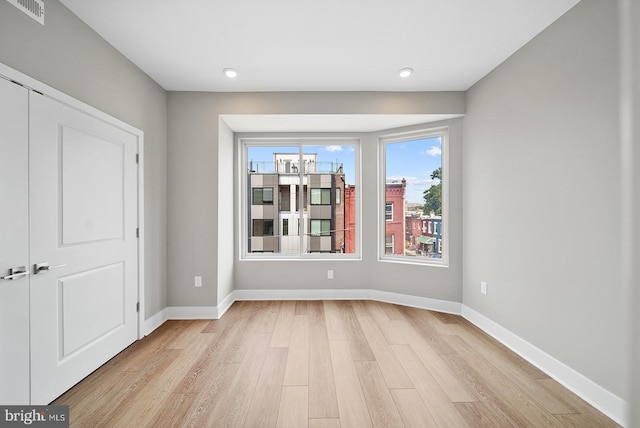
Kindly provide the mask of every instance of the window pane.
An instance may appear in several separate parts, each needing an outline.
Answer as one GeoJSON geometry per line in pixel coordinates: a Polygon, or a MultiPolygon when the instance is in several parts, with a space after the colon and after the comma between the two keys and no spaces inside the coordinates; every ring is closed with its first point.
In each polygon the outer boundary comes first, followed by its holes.
{"type": "Polygon", "coordinates": [[[319,233],[323,236],[330,236],[331,232],[331,221],[329,220],[321,220],[321,233],[319,233]]]}
{"type": "Polygon", "coordinates": [[[305,253],[327,252],[336,253],[355,253],[356,249],[355,189],[356,163],[356,151],[354,145],[303,145],[303,170],[305,174],[304,178],[310,189],[309,223],[309,238],[305,244],[305,253]],[[336,195],[336,200],[332,200],[332,195],[336,195]]]}
{"type": "MultiPolygon", "coordinates": [[[[311,196],[311,205],[330,205],[331,203],[330,196],[331,198],[331,188],[312,188],[310,198],[311,196]]],[[[335,190],[340,190],[339,188],[335,190]]]]}
{"type": "Polygon", "coordinates": [[[273,220],[253,219],[253,236],[259,237],[260,236],[273,236],[273,220]]]}
{"type": "Polygon", "coordinates": [[[262,205],[263,202],[262,197],[262,188],[253,188],[253,205],[262,205]]]}
{"type": "Polygon", "coordinates": [[[442,142],[444,138],[440,135],[427,138],[422,138],[406,141],[390,142],[384,143],[385,169],[385,254],[424,259],[442,259],[442,253],[442,183],[442,142]]]}
{"type": "Polygon", "coordinates": [[[311,204],[314,205],[320,205],[321,203],[321,189],[311,189],[311,204]]]}
{"type": "Polygon", "coordinates": [[[321,229],[320,224],[320,220],[310,220],[310,232],[311,236],[319,236],[320,234],[321,229]]]}
{"type": "Polygon", "coordinates": [[[331,203],[330,199],[331,193],[331,189],[329,188],[325,189],[321,189],[321,204],[324,205],[330,205],[331,203]]]}
{"type": "Polygon", "coordinates": [[[264,220],[264,236],[273,236],[273,220],[264,220]]]}
{"type": "Polygon", "coordinates": [[[387,202],[385,205],[385,220],[389,221],[393,220],[393,202],[387,202]]]}
{"type": "Polygon", "coordinates": [[[263,220],[253,220],[253,224],[252,233],[253,236],[263,236],[264,232],[264,225],[263,220]]]}
{"type": "Polygon", "coordinates": [[[331,220],[327,219],[311,219],[310,222],[310,228],[311,232],[310,232],[312,236],[331,236],[331,220]]]}
{"type": "Polygon", "coordinates": [[[269,187],[263,188],[253,188],[253,205],[273,205],[273,188],[269,187]]]}
{"type": "Polygon", "coordinates": [[[291,201],[291,185],[280,185],[278,190],[279,206],[280,211],[290,211],[291,201]]]}
{"type": "Polygon", "coordinates": [[[385,254],[393,254],[394,235],[392,234],[386,234],[385,237],[385,254]]]}
{"type": "Polygon", "coordinates": [[[307,253],[356,253],[356,197],[356,145],[323,145],[302,143],[275,145],[248,142],[243,145],[246,158],[247,184],[242,192],[248,218],[244,223],[247,229],[246,253],[302,254],[307,253]]]}
{"type": "Polygon", "coordinates": [[[299,146],[246,146],[248,188],[252,190],[253,205],[248,206],[249,224],[252,229],[248,235],[247,252],[252,253],[299,253],[299,234],[292,228],[284,234],[284,220],[295,219],[296,214],[290,212],[291,204],[296,201],[295,186],[287,181],[287,177],[297,177],[293,170],[299,159],[299,146]],[[274,201],[278,202],[277,206],[274,201]]]}
{"type": "Polygon", "coordinates": [[[273,188],[269,187],[265,187],[264,189],[263,187],[263,195],[262,193],[263,204],[273,205],[273,188]]]}
{"type": "Polygon", "coordinates": [[[296,184],[296,211],[300,211],[300,201],[302,201],[303,209],[305,212],[307,209],[307,203],[308,205],[307,197],[308,199],[307,190],[307,185],[303,185],[303,193],[300,200],[300,186],[296,184]]]}

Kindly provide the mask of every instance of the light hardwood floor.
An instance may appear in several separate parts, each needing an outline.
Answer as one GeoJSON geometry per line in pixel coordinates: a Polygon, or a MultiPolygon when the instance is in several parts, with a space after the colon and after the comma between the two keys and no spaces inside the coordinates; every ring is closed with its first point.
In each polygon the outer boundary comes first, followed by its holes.
{"type": "Polygon", "coordinates": [[[612,427],[616,424],[543,373],[458,316],[370,301],[265,301],[259,302],[236,302],[220,320],[168,321],[143,340],[136,342],[52,403],[70,405],[71,427],[311,427],[580,427],[612,427]]]}

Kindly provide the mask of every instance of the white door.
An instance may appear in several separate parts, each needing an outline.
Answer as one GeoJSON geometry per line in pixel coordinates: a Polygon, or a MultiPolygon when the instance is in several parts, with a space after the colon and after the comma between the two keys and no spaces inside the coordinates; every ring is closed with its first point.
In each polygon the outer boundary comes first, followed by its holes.
{"type": "Polygon", "coordinates": [[[0,280],[0,404],[8,405],[29,404],[29,275],[14,273],[9,269],[24,267],[15,271],[29,272],[28,173],[28,90],[0,77],[0,277],[7,278],[0,280]]]}
{"type": "Polygon", "coordinates": [[[30,189],[31,305],[31,404],[47,404],[137,339],[138,266],[137,253],[137,136],[36,93],[30,92],[30,151],[30,189]]]}

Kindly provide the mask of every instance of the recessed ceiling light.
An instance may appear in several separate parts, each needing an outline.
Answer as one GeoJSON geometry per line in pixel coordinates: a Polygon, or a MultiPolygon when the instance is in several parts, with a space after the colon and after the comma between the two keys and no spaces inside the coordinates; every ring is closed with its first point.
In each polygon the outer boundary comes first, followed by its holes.
{"type": "Polygon", "coordinates": [[[225,68],[223,71],[224,75],[228,77],[229,78],[233,78],[237,77],[238,73],[235,69],[229,68],[225,68]]]}
{"type": "Polygon", "coordinates": [[[399,71],[399,76],[403,78],[409,77],[413,72],[413,69],[408,67],[400,70],[399,71]]]}

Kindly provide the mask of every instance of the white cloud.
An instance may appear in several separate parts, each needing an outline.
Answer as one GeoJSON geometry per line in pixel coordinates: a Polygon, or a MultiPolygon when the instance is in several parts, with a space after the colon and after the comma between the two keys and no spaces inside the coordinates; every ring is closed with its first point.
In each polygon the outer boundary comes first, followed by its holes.
{"type": "Polygon", "coordinates": [[[325,150],[329,152],[333,152],[342,151],[342,146],[336,145],[330,145],[332,146],[327,146],[326,145],[325,150]]]}
{"type": "Polygon", "coordinates": [[[438,156],[442,154],[441,148],[437,146],[432,146],[431,148],[421,153],[421,154],[431,156],[438,156]]]}

